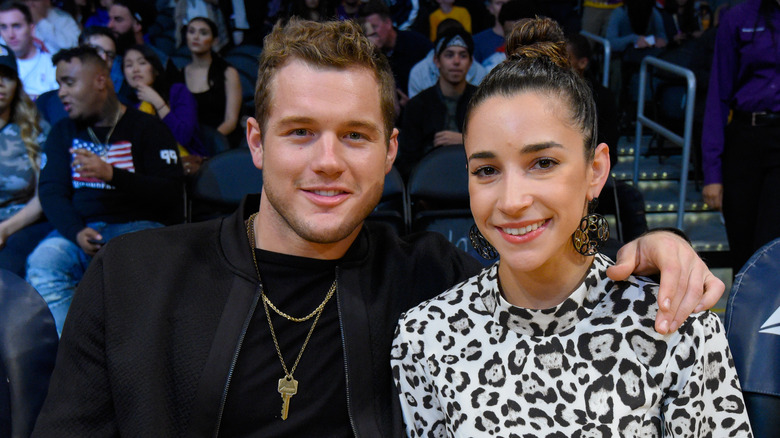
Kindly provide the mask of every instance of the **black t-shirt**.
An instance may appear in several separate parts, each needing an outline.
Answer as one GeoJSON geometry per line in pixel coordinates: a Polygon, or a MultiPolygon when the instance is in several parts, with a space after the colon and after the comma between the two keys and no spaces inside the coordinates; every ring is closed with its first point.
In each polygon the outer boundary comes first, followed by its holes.
{"type": "MultiPolygon", "coordinates": [[[[281,420],[282,398],[278,391],[278,380],[285,375],[271,336],[265,312],[261,302],[254,313],[231,380],[219,435],[235,437],[298,437],[309,436],[352,437],[353,433],[348,414],[344,357],[336,293],[325,306],[293,376],[298,382],[298,392],[290,400],[287,420],[281,420]]],[[[317,260],[281,254],[255,249],[265,294],[280,310],[294,317],[302,317],[308,314],[322,302],[334,281],[336,267],[341,260],[317,260]]],[[[269,307],[276,336],[288,370],[291,370],[314,320],[298,323],[290,321],[278,315],[269,307]]]]}

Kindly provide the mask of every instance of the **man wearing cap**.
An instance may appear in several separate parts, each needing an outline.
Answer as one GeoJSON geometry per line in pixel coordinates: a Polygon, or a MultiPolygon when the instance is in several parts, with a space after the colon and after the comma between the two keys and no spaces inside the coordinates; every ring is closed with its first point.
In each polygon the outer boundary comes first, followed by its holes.
{"type": "MultiPolygon", "coordinates": [[[[109,10],[109,20],[108,27],[115,35],[118,55],[123,56],[126,50],[135,45],[144,45],[149,43],[145,37],[144,32],[153,21],[153,7],[140,0],[115,0],[109,10]]],[[[165,66],[169,57],[154,46],[149,45],[157,55],[165,66]]]]}
{"type": "Polygon", "coordinates": [[[408,177],[412,169],[422,157],[436,147],[455,144],[462,144],[462,128],[468,103],[476,88],[467,82],[466,76],[472,63],[472,58],[474,47],[471,35],[463,29],[456,28],[442,33],[435,43],[434,61],[439,71],[439,79],[437,84],[425,90],[410,100],[404,113],[399,140],[399,153],[395,164],[404,177],[408,177]]]}
{"type": "Polygon", "coordinates": [[[19,77],[22,81],[25,92],[33,99],[45,92],[57,88],[56,77],[56,70],[52,64],[50,54],[44,52],[34,44],[33,33],[35,28],[30,10],[24,3],[8,0],[0,4],[0,35],[13,52],[16,58],[19,77]]]}

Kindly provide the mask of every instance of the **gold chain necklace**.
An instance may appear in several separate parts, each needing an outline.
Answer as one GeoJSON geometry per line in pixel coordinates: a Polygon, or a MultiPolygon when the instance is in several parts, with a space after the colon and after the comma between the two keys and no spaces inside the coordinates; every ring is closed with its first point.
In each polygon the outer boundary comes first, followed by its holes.
{"type": "MultiPolygon", "coordinates": [[[[261,288],[261,295],[267,320],[275,347],[283,369],[285,374],[278,382],[278,390],[283,400],[281,415],[281,420],[286,420],[288,416],[290,398],[297,393],[298,387],[298,381],[294,379],[293,375],[327,302],[331,299],[337,288],[337,277],[332,284],[323,302],[312,312],[304,318],[294,318],[279,310],[267,297],[261,288]],[[271,319],[269,310],[269,306],[279,315],[289,320],[296,322],[304,322],[314,316],[315,318],[296,359],[292,367],[289,371],[284,361],[271,319]]],[[[254,222],[258,213],[254,213],[250,217],[247,223],[247,236],[250,244],[250,248],[255,269],[259,280],[260,278],[260,273],[255,252],[254,222]]]]}

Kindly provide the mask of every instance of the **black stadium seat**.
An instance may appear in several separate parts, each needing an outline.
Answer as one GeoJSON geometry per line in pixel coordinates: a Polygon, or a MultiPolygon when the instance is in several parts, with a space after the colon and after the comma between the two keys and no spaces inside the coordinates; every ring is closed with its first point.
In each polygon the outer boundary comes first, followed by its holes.
{"type": "Polygon", "coordinates": [[[36,419],[46,397],[50,376],[54,366],[58,342],[58,338],[54,320],[45,302],[35,289],[19,277],[8,271],[0,269],[0,436],[18,438],[30,436],[36,419]]]}

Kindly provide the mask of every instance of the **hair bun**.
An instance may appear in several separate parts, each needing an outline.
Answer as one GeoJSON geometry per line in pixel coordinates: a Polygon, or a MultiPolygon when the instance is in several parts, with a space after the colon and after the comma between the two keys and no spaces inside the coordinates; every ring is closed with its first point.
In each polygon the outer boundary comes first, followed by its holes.
{"type": "Polygon", "coordinates": [[[566,46],[565,36],[560,26],[554,19],[543,17],[521,19],[516,23],[507,39],[506,52],[508,57],[532,59],[537,58],[546,58],[562,68],[570,68],[566,46]]]}

